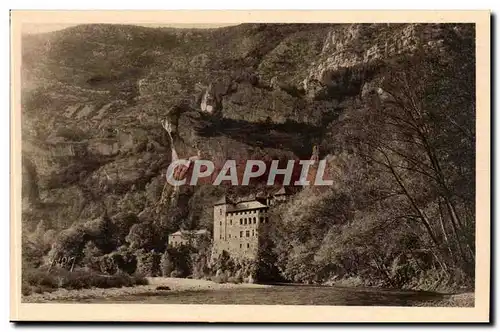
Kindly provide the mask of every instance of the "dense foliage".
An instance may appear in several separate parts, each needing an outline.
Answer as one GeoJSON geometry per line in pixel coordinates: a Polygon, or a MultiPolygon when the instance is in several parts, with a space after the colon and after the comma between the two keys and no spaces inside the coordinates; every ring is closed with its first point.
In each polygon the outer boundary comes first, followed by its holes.
{"type": "MultiPolygon", "coordinates": [[[[403,51],[390,56],[382,52],[375,60],[364,60],[362,55],[379,46],[380,39],[401,45],[409,24],[325,25],[251,24],[219,29],[199,30],[153,29],[128,26],[84,25],[50,34],[25,37],[23,55],[23,266],[44,269],[64,259],[64,269],[81,269],[102,275],[131,275],[212,278],[217,281],[289,281],[311,283],[336,282],[423,289],[470,287],[474,284],[475,246],[475,49],[472,25],[444,25],[438,37],[430,37],[409,52],[403,51]],[[309,158],[315,145],[328,161],[328,172],[335,180],[330,188],[294,188],[289,201],[272,209],[272,222],[261,231],[258,262],[238,261],[229,252],[213,258],[209,240],[197,247],[169,248],[167,235],[181,229],[212,229],[212,205],[223,193],[237,198],[275,189],[260,183],[237,187],[202,185],[177,189],[165,185],[164,176],[174,148],[181,158],[198,154],[218,162],[228,159],[304,159],[309,158]],[[210,84],[220,94],[222,109],[217,117],[199,113],[200,97],[210,84]],[[166,118],[174,125],[172,142],[159,122],[166,118]]],[[[434,24],[423,29],[433,31],[434,24]]]]}
{"type": "Polygon", "coordinates": [[[300,282],[321,282],[355,278],[369,285],[421,288],[473,287],[475,262],[475,180],[474,148],[475,140],[474,45],[472,36],[467,36],[457,49],[451,46],[450,58],[432,58],[423,54],[410,59],[402,58],[388,67],[383,79],[382,90],[376,95],[370,95],[357,107],[350,109],[344,118],[331,127],[331,146],[343,146],[344,152],[334,155],[330,161],[336,181],[334,187],[324,190],[313,188],[304,190],[288,204],[275,210],[274,229],[269,232],[278,269],[287,279],[300,282]]]}

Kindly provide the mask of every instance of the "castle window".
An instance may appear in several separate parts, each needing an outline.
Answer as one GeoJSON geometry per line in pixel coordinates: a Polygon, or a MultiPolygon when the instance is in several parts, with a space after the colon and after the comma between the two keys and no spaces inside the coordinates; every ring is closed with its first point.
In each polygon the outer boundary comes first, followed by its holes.
{"type": "Polygon", "coordinates": [[[268,223],[269,222],[269,218],[267,217],[265,217],[265,222],[268,223]]]}
{"type": "Polygon", "coordinates": [[[252,236],[255,236],[255,233],[253,229],[252,232],[252,236]]]}
{"type": "Polygon", "coordinates": [[[232,220],[230,220],[230,225],[232,225],[232,220]]]}
{"type": "Polygon", "coordinates": [[[259,220],[261,224],[262,223],[264,222],[264,218],[262,217],[261,216],[259,220]]]}
{"type": "Polygon", "coordinates": [[[246,237],[249,237],[250,235],[250,231],[246,231],[246,237]]]}
{"type": "Polygon", "coordinates": [[[222,215],[222,207],[220,210],[220,215],[222,215]]]}
{"type": "Polygon", "coordinates": [[[231,238],[231,234],[228,234],[228,237],[231,238]]]}
{"type": "Polygon", "coordinates": [[[242,248],[242,244],[240,242],[240,248],[242,248]]]}
{"type": "Polygon", "coordinates": [[[242,225],[242,219],[240,217],[240,221],[239,219],[240,222],[240,225],[242,225]]]}
{"type": "Polygon", "coordinates": [[[220,226],[222,226],[222,221],[220,221],[220,226]]]}
{"type": "Polygon", "coordinates": [[[251,247],[250,246],[248,242],[247,244],[247,248],[251,247]]]}
{"type": "Polygon", "coordinates": [[[243,231],[240,231],[240,238],[243,237],[243,231]]]}
{"type": "Polygon", "coordinates": [[[253,223],[256,224],[256,219],[257,218],[253,217],[253,223]]]}

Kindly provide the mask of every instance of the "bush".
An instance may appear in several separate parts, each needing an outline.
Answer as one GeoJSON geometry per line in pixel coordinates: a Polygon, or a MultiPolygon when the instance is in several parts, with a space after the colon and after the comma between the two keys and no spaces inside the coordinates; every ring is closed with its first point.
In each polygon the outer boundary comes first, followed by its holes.
{"type": "Polygon", "coordinates": [[[193,267],[192,256],[193,249],[189,246],[181,246],[176,248],[169,248],[166,250],[168,253],[168,257],[170,258],[173,265],[173,269],[178,272],[178,276],[183,278],[188,276],[192,274],[193,267]]]}
{"type": "Polygon", "coordinates": [[[153,252],[146,252],[142,249],[136,252],[137,266],[136,272],[141,275],[153,277],[161,275],[160,266],[161,254],[153,252]]]}
{"type": "Polygon", "coordinates": [[[221,272],[212,277],[211,280],[217,283],[227,283],[229,278],[227,273],[223,272],[221,272]]]}
{"type": "Polygon", "coordinates": [[[239,284],[243,282],[242,278],[240,277],[235,276],[233,277],[229,277],[227,280],[227,282],[235,284],[239,284]]]}
{"type": "Polygon", "coordinates": [[[170,277],[174,278],[178,278],[182,277],[182,272],[178,270],[175,270],[171,272],[170,277]]]}
{"type": "Polygon", "coordinates": [[[174,264],[171,257],[167,250],[166,250],[162,256],[161,259],[160,266],[162,274],[164,277],[170,276],[175,268],[174,264]]]}
{"type": "Polygon", "coordinates": [[[118,272],[118,267],[113,258],[108,255],[104,255],[106,256],[101,256],[99,259],[99,268],[102,273],[111,274],[118,272]]]}
{"type": "Polygon", "coordinates": [[[22,295],[27,296],[25,295],[29,295],[32,291],[31,288],[29,284],[25,282],[23,282],[21,287],[21,291],[22,295]]]}
{"type": "Polygon", "coordinates": [[[53,291],[58,288],[73,289],[94,288],[92,287],[101,288],[130,287],[136,285],[147,285],[147,279],[139,275],[132,276],[120,271],[112,275],[106,275],[90,270],[79,269],[72,272],[64,269],[53,269],[49,272],[47,268],[41,268],[37,269],[31,269],[23,272],[22,289],[22,295],[28,295],[33,292],[38,292],[53,291]]]}
{"type": "Polygon", "coordinates": [[[155,238],[155,233],[152,223],[144,222],[139,224],[134,224],[130,229],[129,234],[125,238],[126,242],[129,244],[130,248],[137,250],[137,249],[152,250],[155,238]]]}
{"type": "Polygon", "coordinates": [[[22,273],[23,283],[32,286],[44,286],[54,288],[58,287],[58,283],[54,277],[54,276],[47,274],[43,269],[33,268],[31,269],[23,269],[22,273]]]}
{"type": "Polygon", "coordinates": [[[192,269],[191,267],[193,279],[194,278],[200,279],[210,275],[209,259],[209,255],[206,253],[201,252],[203,253],[196,253],[191,255],[192,269]]]}

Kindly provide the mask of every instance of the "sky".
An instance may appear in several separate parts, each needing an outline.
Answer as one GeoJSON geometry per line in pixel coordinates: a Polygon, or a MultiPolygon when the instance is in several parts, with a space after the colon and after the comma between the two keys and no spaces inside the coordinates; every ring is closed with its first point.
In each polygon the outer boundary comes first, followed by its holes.
{"type": "MultiPolygon", "coordinates": [[[[50,32],[59,30],[78,25],[79,24],[66,24],[48,23],[50,24],[45,23],[41,24],[37,23],[38,24],[23,24],[22,29],[22,33],[31,34],[50,32]]],[[[201,28],[199,29],[214,28],[233,25],[235,24],[204,24],[199,23],[191,24],[188,23],[184,24],[140,24],[140,26],[153,27],[161,27],[184,28],[201,28]]]]}

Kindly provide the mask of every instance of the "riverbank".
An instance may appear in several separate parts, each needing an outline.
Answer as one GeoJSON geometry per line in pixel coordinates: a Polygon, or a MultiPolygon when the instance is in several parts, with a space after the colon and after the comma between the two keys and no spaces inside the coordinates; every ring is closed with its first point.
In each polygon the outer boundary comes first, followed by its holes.
{"type": "Polygon", "coordinates": [[[93,288],[87,289],[69,290],[62,288],[52,292],[37,293],[21,297],[23,302],[37,303],[42,302],[74,301],[76,302],[91,299],[95,299],[126,296],[130,296],[140,294],[157,294],[188,291],[202,291],[219,290],[241,288],[262,288],[273,287],[269,285],[253,284],[248,284],[216,283],[212,281],[196,279],[172,278],[155,277],[151,278],[147,278],[149,284],[131,287],[111,288],[93,288]],[[160,287],[163,289],[156,289],[160,287]]]}
{"type": "Polygon", "coordinates": [[[441,299],[437,300],[426,301],[421,303],[421,306],[432,307],[474,307],[475,303],[475,293],[463,293],[459,294],[448,295],[441,299]]]}
{"type": "Polygon", "coordinates": [[[468,293],[449,295],[439,293],[359,287],[325,286],[286,284],[277,284],[273,285],[218,283],[206,280],[174,278],[148,278],[149,284],[132,287],[101,289],[95,288],[91,289],[69,290],[62,289],[49,293],[34,294],[23,297],[23,302],[46,303],[143,303],[174,304],[252,304],[311,305],[404,306],[449,307],[474,307],[474,293],[468,293]]]}

